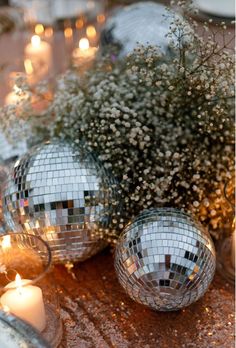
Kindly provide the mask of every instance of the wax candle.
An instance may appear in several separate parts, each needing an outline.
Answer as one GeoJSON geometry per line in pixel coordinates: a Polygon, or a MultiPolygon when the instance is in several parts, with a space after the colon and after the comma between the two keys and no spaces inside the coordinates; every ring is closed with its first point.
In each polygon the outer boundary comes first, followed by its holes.
{"type": "Polygon", "coordinates": [[[235,15],[235,0],[229,0],[225,1],[221,0],[195,0],[195,5],[202,11],[216,16],[225,17],[232,17],[232,19],[235,15]]]}
{"type": "Polygon", "coordinates": [[[46,318],[44,304],[43,300],[42,291],[39,287],[31,285],[26,285],[31,282],[26,279],[21,280],[20,276],[17,273],[16,280],[10,283],[6,287],[7,291],[2,295],[1,300],[1,305],[8,310],[13,314],[24,320],[40,331],[43,331],[46,325],[46,318]]]}
{"type": "Polygon", "coordinates": [[[31,76],[32,83],[36,83],[39,80],[45,78],[48,74],[52,66],[52,50],[50,44],[46,42],[41,40],[41,39],[37,34],[31,37],[31,41],[25,48],[25,65],[26,73],[31,76]]]}
{"type": "Polygon", "coordinates": [[[78,63],[78,65],[81,65],[85,63],[91,62],[94,58],[97,52],[97,47],[91,47],[87,38],[81,38],[79,42],[79,47],[74,50],[73,53],[73,59],[75,63],[78,63]]]}

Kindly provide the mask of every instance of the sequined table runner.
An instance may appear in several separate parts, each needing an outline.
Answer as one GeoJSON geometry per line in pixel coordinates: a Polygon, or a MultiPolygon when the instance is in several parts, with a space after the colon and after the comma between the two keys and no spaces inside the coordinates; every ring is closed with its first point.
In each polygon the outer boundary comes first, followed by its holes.
{"type": "Polygon", "coordinates": [[[203,298],[196,303],[181,311],[165,313],[161,312],[155,312],[136,303],[129,298],[118,283],[113,264],[113,256],[108,249],[104,252],[83,263],[75,265],[73,275],[68,273],[64,266],[56,266],[54,274],[59,288],[61,307],[61,314],[64,325],[64,337],[60,348],[106,348],[110,347],[121,348],[198,348],[211,348],[215,347],[234,348],[234,289],[217,274],[210,288],[203,298]]]}

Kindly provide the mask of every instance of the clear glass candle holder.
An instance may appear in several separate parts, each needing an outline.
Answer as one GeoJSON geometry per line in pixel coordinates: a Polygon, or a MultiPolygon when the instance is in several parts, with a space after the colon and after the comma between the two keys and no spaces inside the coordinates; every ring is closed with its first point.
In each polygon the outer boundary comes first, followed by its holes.
{"type": "Polygon", "coordinates": [[[0,235],[0,307],[5,311],[15,315],[26,322],[39,331],[42,335],[49,343],[52,348],[58,347],[62,337],[62,323],[60,318],[59,305],[59,301],[51,267],[51,252],[49,247],[45,241],[35,235],[20,233],[11,233],[11,234],[0,235]]]}
{"type": "Polygon", "coordinates": [[[218,270],[226,280],[233,284],[235,283],[235,245],[236,241],[235,226],[235,179],[234,177],[225,184],[224,189],[225,204],[227,204],[229,220],[229,226],[230,231],[224,231],[217,245],[217,268],[218,270]]]}

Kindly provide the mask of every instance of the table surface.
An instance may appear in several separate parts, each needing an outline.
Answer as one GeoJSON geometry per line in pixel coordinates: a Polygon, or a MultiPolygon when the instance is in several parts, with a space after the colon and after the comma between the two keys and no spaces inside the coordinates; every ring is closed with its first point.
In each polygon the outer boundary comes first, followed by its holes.
{"type": "Polygon", "coordinates": [[[60,348],[106,348],[110,347],[123,348],[133,347],[138,348],[211,348],[215,347],[224,348],[234,348],[234,289],[217,273],[210,288],[202,299],[183,310],[174,312],[156,312],[142,305],[136,303],[128,297],[120,285],[115,274],[113,258],[111,251],[107,249],[102,253],[83,263],[76,264],[73,269],[73,274],[69,274],[64,266],[56,266],[54,272],[56,282],[59,288],[59,294],[61,305],[61,315],[64,325],[64,331],[62,343],[60,348]]]}
{"type": "MultiPolygon", "coordinates": [[[[75,265],[73,274],[69,274],[64,266],[56,266],[54,272],[59,291],[61,306],[61,315],[64,326],[64,333],[61,348],[105,348],[109,347],[122,348],[198,348],[234,348],[234,289],[217,274],[209,290],[201,300],[182,311],[165,313],[161,312],[155,312],[131,300],[122,289],[117,280],[113,264],[113,256],[109,250],[105,250],[104,252],[83,263],[75,265]]],[[[22,32],[14,32],[0,36],[0,66],[4,65],[5,69],[0,74],[1,87],[0,92],[0,104],[2,104],[5,96],[10,89],[8,82],[9,71],[22,71],[23,67],[24,47],[29,38],[29,34],[22,32]]],[[[54,62],[54,74],[62,73],[66,69],[71,49],[64,41],[63,33],[56,33],[51,43],[53,48],[54,62]]],[[[235,34],[231,28],[230,36],[235,34]]]]}

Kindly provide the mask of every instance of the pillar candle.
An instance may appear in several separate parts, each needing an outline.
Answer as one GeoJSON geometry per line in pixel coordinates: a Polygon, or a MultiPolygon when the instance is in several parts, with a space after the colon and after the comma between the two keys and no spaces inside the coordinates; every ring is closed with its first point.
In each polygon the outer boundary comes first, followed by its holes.
{"type": "Polygon", "coordinates": [[[17,275],[16,280],[10,283],[6,287],[7,291],[3,294],[1,298],[1,302],[2,306],[9,310],[13,314],[24,320],[40,331],[43,331],[46,325],[46,318],[44,304],[43,300],[42,291],[39,287],[31,285],[26,285],[31,282],[26,279],[21,280],[19,275],[17,275]]]}
{"type": "Polygon", "coordinates": [[[31,83],[35,83],[42,79],[47,77],[52,66],[52,50],[50,44],[44,41],[42,41],[38,35],[34,35],[31,39],[31,41],[25,48],[25,66],[26,72],[31,78],[31,83]]]}

